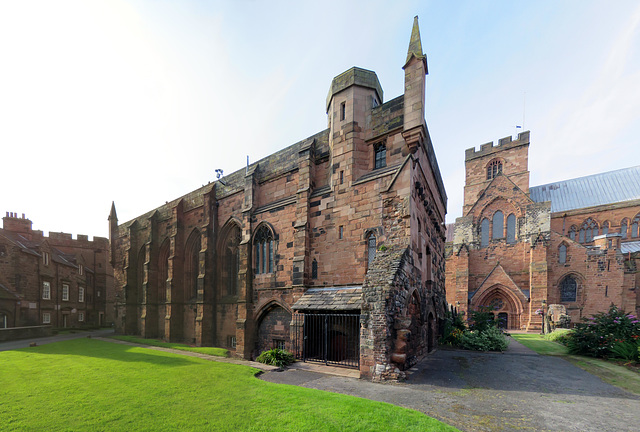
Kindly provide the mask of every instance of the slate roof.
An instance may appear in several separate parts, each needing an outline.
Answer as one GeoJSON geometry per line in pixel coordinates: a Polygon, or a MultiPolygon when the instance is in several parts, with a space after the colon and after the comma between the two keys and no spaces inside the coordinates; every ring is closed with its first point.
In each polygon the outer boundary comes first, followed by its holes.
{"type": "Polygon", "coordinates": [[[551,201],[551,212],[567,211],[581,208],[604,205],[621,202],[640,199],[640,166],[628,168],[562,181],[547,184],[530,188],[530,198],[536,202],[551,201]]]}
{"type": "Polygon", "coordinates": [[[320,310],[333,311],[360,310],[362,303],[362,286],[351,286],[349,287],[340,287],[314,288],[307,290],[303,296],[291,307],[295,310],[320,310]]]}
{"type": "Polygon", "coordinates": [[[621,252],[624,253],[630,253],[639,252],[640,250],[640,241],[633,241],[629,242],[621,243],[621,252]]]}
{"type": "Polygon", "coordinates": [[[6,287],[4,285],[0,284],[0,299],[13,300],[19,299],[19,297],[17,296],[6,287]]]}

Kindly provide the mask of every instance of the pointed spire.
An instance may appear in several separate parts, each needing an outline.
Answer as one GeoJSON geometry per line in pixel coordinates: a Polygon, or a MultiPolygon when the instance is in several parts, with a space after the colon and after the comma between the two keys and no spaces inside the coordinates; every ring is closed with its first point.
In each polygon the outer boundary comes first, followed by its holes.
{"type": "Polygon", "coordinates": [[[423,60],[425,64],[425,74],[428,73],[426,65],[426,55],[423,53],[419,28],[418,20],[418,16],[415,16],[407,55],[406,61],[403,67],[404,68],[407,66],[413,57],[423,60]]]}
{"type": "Polygon", "coordinates": [[[118,221],[116,212],[115,205],[114,201],[112,201],[112,205],[110,213],[108,220],[111,221],[111,220],[118,221]]]}

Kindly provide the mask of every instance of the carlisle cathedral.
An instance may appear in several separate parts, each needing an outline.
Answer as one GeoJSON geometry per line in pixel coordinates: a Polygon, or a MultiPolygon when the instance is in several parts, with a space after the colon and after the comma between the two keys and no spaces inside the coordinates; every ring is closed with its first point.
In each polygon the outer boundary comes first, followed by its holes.
{"type": "Polygon", "coordinates": [[[528,168],[529,132],[467,150],[463,214],[453,225],[445,226],[447,197],[425,119],[426,64],[416,16],[404,65],[404,93],[388,100],[374,71],[353,67],[332,79],[326,100],[327,128],[244,168],[126,222],[118,221],[115,204],[110,213],[110,258],[114,271],[114,324],[117,332],[205,346],[229,347],[238,357],[254,358],[263,350],[278,347],[292,351],[298,359],[359,369],[361,377],[373,380],[401,379],[412,365],[435,348],[448,308],[464,314],[481,307],[491,307],[503,328],[541,331],[542,315],[552,305],[561,305],[574,323],[615,303],[626,311],[637,311],[640,281],[637,266],[640,253],[640,166],[531,188],[528,168]]]}

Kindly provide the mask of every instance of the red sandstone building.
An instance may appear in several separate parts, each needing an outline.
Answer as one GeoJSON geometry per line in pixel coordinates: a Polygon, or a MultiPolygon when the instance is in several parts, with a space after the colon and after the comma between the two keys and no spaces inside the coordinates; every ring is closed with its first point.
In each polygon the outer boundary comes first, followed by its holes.
{"type": "Polygon", "coordinates": [[[71,234],[50,232],[47,238],[42,231],[32,230],[32,221],[13,213],[7,213],[3,220],[3,227],[0,231],[0,328],[46,325],[62,328],[81,327],[109,324],[112,320],[113,304],[109,297],[113,291],[113,274],[109,261],[109,244],[106,238],[95,237],[90,241],[86,235],[79,235],[74,240],[71,234]]]}
{"type": "Polygon", "coordinates": [[[250,358],[271,347],[284,347],[304,359],[359,368],[362,376],[374,379],[395,378],[435,346],[439,322],[445,312],[444,255],[446,196],[424,117],[427,62],[422,49],[416,17],[404,69],[405,94],[385,102],[376,73],[355,67],[333,78],[326,102],[328,128],[257,162],[123,224],[118,224],[114,206],[110,216],[111,255],[116,277],[116,329],[120,332],[189,343],[230,347],[241,357],[250,358]]]}
{"type": "Polygon", "coordinates": [[[496,147],[492,142],[482,145],[479,150],[469,149],[465,153],[466,176],[463,213],[447,230],[446,292],[448,303],[465,312],[484,306],[492,307],[503,326],[510,329],[540,330],[542,317],[535,312],[544,310],[551,304],[563,305],[574,323],[597,312],[606,311],[612,303],[628,312],[639,312],[640,278],[637,267],[640,256],[640,166],[530,188],[528,166],[529,132],[524,132],[514,141],[509,137],[501,139],[496,147]]]}

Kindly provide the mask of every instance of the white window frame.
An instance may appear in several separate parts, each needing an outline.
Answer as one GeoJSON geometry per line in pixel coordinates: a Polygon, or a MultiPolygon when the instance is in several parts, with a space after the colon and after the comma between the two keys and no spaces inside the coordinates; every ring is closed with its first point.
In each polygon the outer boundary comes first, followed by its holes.
{"type": "Polygon", "coordinates": [[[51,322],[51,314],[47,312],[44,312],[42,316],[42,323],[45,324],[50,324],[51,322]]]}
{"type": "Polygon", "coordinates": [[[62,301],[69,301],[69,284],[62,284],[62,301]]]}
{"type": "Polygon", "coordinates": [[[84,265],[80,264],[78,269],[79,271],[79,275],[83,275],[83,266],[84,265]]]}
{"type": "Polygon", "coordinates": [[[79,287],[78,294],[78,302],[83,303],[85,302],[85,288],[83,287],[79,287]]]}
{"type": "Polygon", "coordinates": [[[42,299],[45,300],[50,300],[51,298],[51,286],[50,282],[46,281],[43,281],[42,295],[42,299]]]}
{"type": "Polygon", "coordinates": [[[78,321],[80,322],[84,322],[84,311],[83,313],[82,311],[78,313],[78,321]]]}

